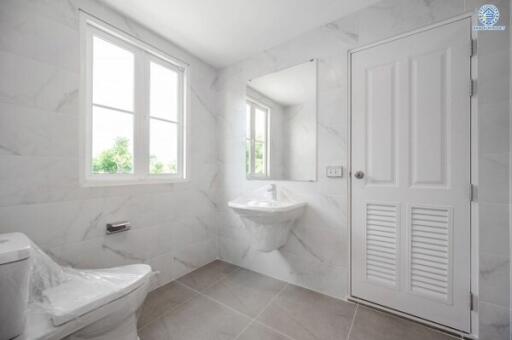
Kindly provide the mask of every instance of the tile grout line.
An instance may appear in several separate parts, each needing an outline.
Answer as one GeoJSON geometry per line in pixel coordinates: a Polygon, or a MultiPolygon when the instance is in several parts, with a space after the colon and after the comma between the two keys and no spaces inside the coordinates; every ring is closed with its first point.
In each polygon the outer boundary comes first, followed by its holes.
{"type": "MultiPolygon", "coordinates": [[[[274,301],[289,285],[289,283],[284,282],[285,284],[275,296],[270,299],[268,303],[254,318],[225,304],[224,303],[213,298],[177,280],[174,281],[174,282],[192,291],[196,294],[191,297],[185,301],[176,306],[169,311],[163,314],[158,317],[153,321],[142,327],[140,330],[152,324],[156,321],[161,319],[166,316],[171,314],[177,310],[180,307],[194,298],[199,295],[232,311],[250,320],[248,324],[234,339],[234,340],[238,339],[249,326],[255,322],[291,340],[295,340],[288,335],[281,332],[271,327],[256,320],[274,301]]],[[[212,286],[225,280],[228,277],[224,277],[207,286],[206,289],[212,287],[212,286]]],[[[236,267],[235,269],[226,274],[232,273],[241,269],[236,267]]]]}
{"type": "MultiPolygon", "coordinates": [[[[179,281],[179,278],[165,284],[167,285],[173,283],[177,284],[190,290],[195,293],[195,294],[170,309],[159,315],[153,320],[142,326],[140,329],[138,327],[137,332],[143,329],[161,319],[166,316],[171,314],[180,307],[194,298],[199,294],[203,295],[198,291],[179,281]]],[[[208,288],[220,282],[226,278],[225,276],[224,278],[220,278],[209,285],[205,288],[208,288]]],[[[234,269],[225,274],[230,274],[235,272],[241,268],[234,268],[234,269]]],[[[164,286],[158,287],[160,288],[164,286]]],[[[198,268],[199,269],[202,267],[198,268]]]]}
{"type": "Polygon", "coordinates": [[[355,322],[356,316],[359,308],[359,304],[356,304],[356,306],[352,320],[352,321],[349,328],[347,335],[347,340],[350,340],[351,333],[353,326],[355,322]]]}
{"type": "Polygon", "coordinates": [[[150,325],[154,324],[156,321],[160,320],[164,317],[170,314],[183,305],[188,302],[192,300],[197,294],[195,294],[186,299],[182,302],[176,305],[169,310],[159,315],[153,320],[152,320],[143,326],[139,329],[137,329],[137,331],[141,331],[142,330],[150,325]]]}
{"type": "MultiPolygon", "coordinates": [[[[196,295],[197,295],[201,296],[230,310],[250,320],[252,319],[252,317],[227,305],[222,302],[217,300],[202,292],[192,288],[183,283],[179,282],[179,284],[180,284],[189,289],[190,289],[196,293],[196,295]]],[[[224,279],[215,282],[215,284],[222,282],[224,279]]],[[[214,285],[211,285],[206,288],[209,288],[213,286],[214,285]]]]}
{"type": "MultiPolygon", "coordinates": [[[[239,333],[234,339],[235,340],[239,339],[240,336],[252,325],[256,322],[260,324],[257,320],[270,306],[277,298],[289,285],[290,284],[285,282],[284,286],[276,293],[262,309],[246,326],[246,327],[242,329],[239,333]]],[[[262,325],[271,330],[275,332],[288,338],[293,339],[287,335],[280,332],[266,325],[261,323],[262,325]]]]}

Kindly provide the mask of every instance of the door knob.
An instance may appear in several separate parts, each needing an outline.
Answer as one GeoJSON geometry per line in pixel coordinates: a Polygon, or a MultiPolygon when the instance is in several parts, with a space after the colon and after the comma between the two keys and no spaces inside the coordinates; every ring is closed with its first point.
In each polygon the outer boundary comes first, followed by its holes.
{"type": "Polygon", "coordinates": [[[354,177],[357,179],[361,179],[364,178],[364,172],[362,171],[357,171],[354,173],[354,177]]]}

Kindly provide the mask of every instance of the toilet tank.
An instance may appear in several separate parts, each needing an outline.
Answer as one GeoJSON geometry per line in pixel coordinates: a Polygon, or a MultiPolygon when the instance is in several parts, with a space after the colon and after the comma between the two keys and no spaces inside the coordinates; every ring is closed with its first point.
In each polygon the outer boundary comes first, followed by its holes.
{"type": "Polygon", "coordinates": [[[0,340],[6,340],[11,339],[23,333],[25,325],[25,317],[28,301],[31,245],[30,241],[23,233],[10,233],[6,234],[0,234],[0,340]]]}

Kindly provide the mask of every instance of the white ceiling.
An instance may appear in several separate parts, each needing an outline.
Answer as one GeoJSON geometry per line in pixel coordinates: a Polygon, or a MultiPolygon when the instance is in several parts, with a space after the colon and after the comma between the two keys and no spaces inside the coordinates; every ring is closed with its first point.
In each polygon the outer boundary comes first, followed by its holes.
{"type": "Polygon", "coordinates": [[[214,67],[225,67],[257,53],[286,41],[305,32],[377,2],[377,0],[151,0],[147,1],[137,0],[98,0],[142,24],[184,48],[214,67]]]}
{"type": "Polygon", "coordinates": [[[314,97],[316,90],[316,83],[315,79],[316,71],[316,66],[315,62],[308,62],[288,68],[284,70],[270,74],[251,80],[248,85],[255,90],[283,106],[291,106],[301,104],[305,101],[314,97]]]}

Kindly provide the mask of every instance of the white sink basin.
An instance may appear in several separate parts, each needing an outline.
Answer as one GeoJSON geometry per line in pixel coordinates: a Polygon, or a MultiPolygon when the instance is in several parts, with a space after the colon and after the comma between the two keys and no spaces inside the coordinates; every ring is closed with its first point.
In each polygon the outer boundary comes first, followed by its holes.
{"type": "Polygon", "coordinates": [[[229,202],[228,204],[231,208],[235,209],[251,211],[266,212],[271,214],[281,212],[292,211],[300,208],[306,206],[305,202],[282,201],[274,200],[254,200],[238,201],[234,200],[229,202]]]}
{"type": "Polygon", "coordinates": [[[289,235],[297,220],[303,213],[307,204],[304,202],[292,199],[289,194],[282,191],[275,192],[276,189],[274,185],[261,188],[249,194],[228,202],[228,206],[232,208],[241,218],[250,235],[252,241],[253,247],[261,251],[267,252],[275,250],[281,247],[287,242],[289,235]]]}

